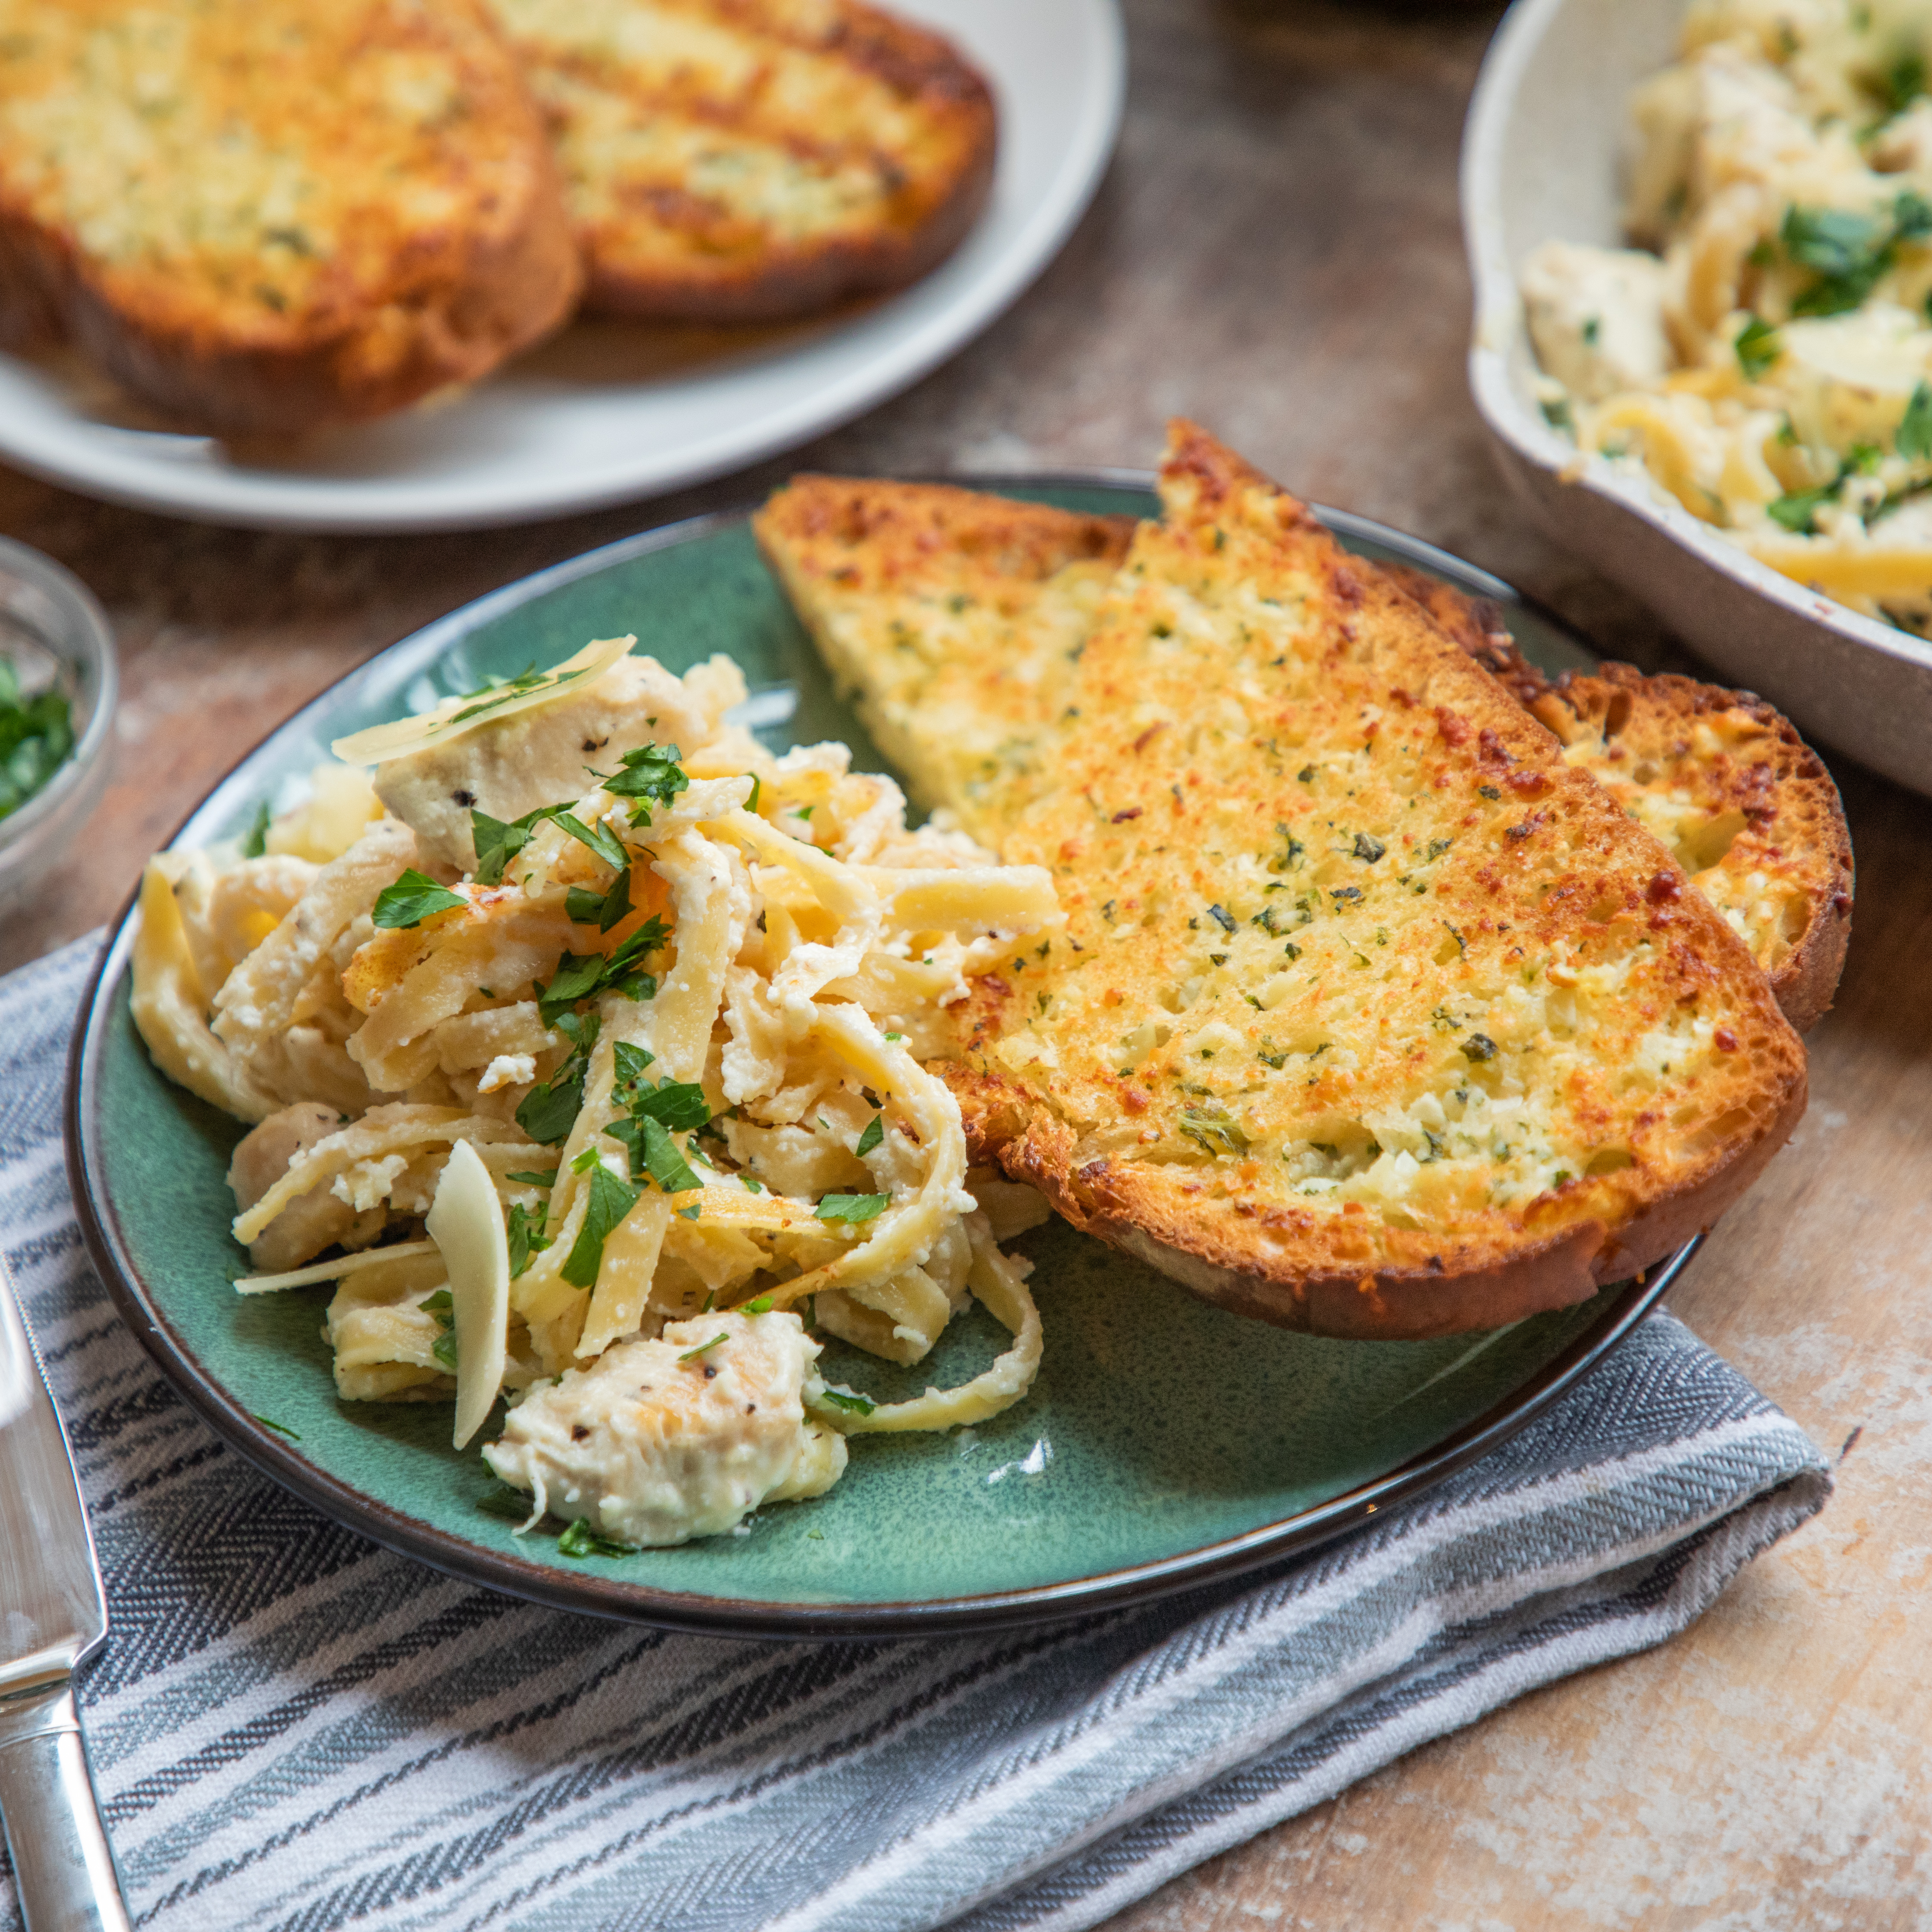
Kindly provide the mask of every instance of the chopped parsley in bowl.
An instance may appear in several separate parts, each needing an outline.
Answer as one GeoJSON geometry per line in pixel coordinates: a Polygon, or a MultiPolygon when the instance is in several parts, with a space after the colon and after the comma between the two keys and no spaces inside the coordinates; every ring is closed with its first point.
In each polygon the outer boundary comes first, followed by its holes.
{"type": "Polygon", "coordinates": [[[22,898],[56,866],[98,800],[104,783],[118,685],[116,650],[106,616],[89,591],[65,568],[28,547],[0,538],[0,907],[22,898]]]}
{"type": "Polygon", "coordinates": [[[0,820],[9,818],[44,788],[74,749],[70,700],[58,688],[49,687],[30,697],[25,694],[20,670],[11,659],[0,656],[0,820]]]}

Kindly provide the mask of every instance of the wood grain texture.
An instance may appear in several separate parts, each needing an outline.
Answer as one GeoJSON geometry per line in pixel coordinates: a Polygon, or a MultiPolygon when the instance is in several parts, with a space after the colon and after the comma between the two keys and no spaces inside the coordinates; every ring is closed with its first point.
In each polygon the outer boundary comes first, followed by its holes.
{"type": "MultiPolygon", "coordinates": [[[[0,529],[59,556],[104,597],[119,628],[128,678],[114,778],[86,841],[89,862],[0,930],[0,967],[18,963],[106,917],[132,886],[143,857],[235,758],[299,702],[413,626],[498,584],[632,530],[758,495],[791,470],[909,470],[1154,463],[1167,414],[1192,414],[1299,490],[1408,528],[1492,568],[1558,609],[1614,656],[1656,668],[1696,670],[1623,595],[1550,547],[1515,510],[1494,472],[1462,379],[1468,299],[1454,206],[1454,161],[1466,98],[1496,10],[1280,0],[1129,0],[1134,88],[1120,157],[1095,206],[1061,260],[982,340],[898,401],[782,462],[668,502],[514,532],[392,539],[286,538],[208,530],[95,506],[0,471],[0,529]]],[[[1812,1106],[1796,1138],[1688,1273],[1675,1310],[1841,1459],[1838,1495],[1821,1518],[1748,1570],[1701,1623],[1668,1647],[1541,1691],[1178,1880],[1112,1922],[1110,1932],[1415,1928],[1424,1932],[1902,1928],[1923,1924],[1932,1887],[1932,1673],[1924,1664],[1932,1536],[1932,808],[1834,758],[1858,853],[1856,926],[1838,1006],[1810,1036],[1812,1106]]]]}

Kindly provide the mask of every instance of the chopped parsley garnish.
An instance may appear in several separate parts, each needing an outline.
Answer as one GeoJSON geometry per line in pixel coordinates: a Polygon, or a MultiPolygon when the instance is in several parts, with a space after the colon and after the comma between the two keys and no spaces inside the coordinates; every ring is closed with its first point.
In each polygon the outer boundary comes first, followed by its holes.
{"type": "Polygon", "coordinates": [[[1486,1035],[1477,1032],[1471,1035],[1468,1040],[1462,1043],[1460,1051],[1472,1063],[1486,1061],[1495,1058],[1498,1050],[1495,1042],[1486,1035]]]}
{"type": "Polygon", "coordinates": [[[464,696],[484,700],[455,713],[448,723],[460,724],[488,714],[526,693],[545,687],[561,689],[592,673],[597,668],[592,664],[580,664],[574,668],[538,671],[533,664],[512,678],[490,682],[464,696]]]}
{"type": "Polygon", "coordinates": [[[247,859],[266,856],[267,835],[271,822],[271,810],[267,801],[263,801],[258,807],[249,831],[242,841],[240,848],[242,856],[247,859]]]}
{"type": "Polygon", "coordinates": [[[730,1340],[729,1331],[722,1331],[708,1341],[681,1354],[677,1359],[681,1363],[687,1363],[698,1359],[717,1346],[730,1340]]]}
{"type": "Polygon", "coordinates": [[[560,828],[606,863],[621,870],[628,864],[628,857],[624,847],[603,822],[586,824],[568,810],[553,812],[551,815],[560,828]]]}
{"type": "Polygon", "coordinates": [[[1246,1153],[1250,1144],[1247,1135],[1224,1108],[1192,1107],[1184,1111],[1178,1124],[1182,1133],[1194,1141],[1210,1155],[1224,1153],[1238,1156],[1246,1153]]]}
{"type": "Polygon", "coordinates": [[[476,1500],[478,1508],[499,1518],[520,1522],[528,1516],[532,1499],[528,1494],[500,1480],[494,1484],[476,1500]]]}
{"type": "Polygon", "coordinates": [[[566,914],[572,922],[578,923],[596,923],[602,932],[608,932],[633,910],[629,895],[632,874],[628,865],[620,870],[608,892],[601,895],[580,887],[570,887],[566,897],[566,914]]]}
{"type": "Polygon", "coordinates": [[[635,1080],[634,1095],[626,1102],[634,1118],[654,1119],[674,1131],[692,1131],[706,1126],[712,1116],[700,1084],[692,1082],[678,1082],[665,1077],[654,1087],[640,1076],[635,1080]]]}
{"type": "Polygon", "coordinates": [[[1211,904],[1208,908],[1208,914],[1226,931],[1231,933],[1237,930],[1236,920],[1220,904],[1211,904]]]}
{"type": "Polygon", "coordinates": [[[741,1312],[754,1316],[770,1312],[773,1305],[770,1295],[761,1295],[744,1304],[741,1312]]]}
{"type": "Polygon", "coordinates": [[[554,1187],[560,1170],[554,1168],[547,1172],[527,1171],[511,1172],[505,1178],[510,1181],[528,1184],[546,1189],[554,1187]]]}
{"type": "Polygon", "coordinates": [[[630,1213],[642,1190],[625,1182],[600,1163],[591,1172],[585,1216],[578,1235],[560,1270],[563,1280],[586,1289],[595,1286],[606,1238],[630,1213]]]}
{"type": "Polygon", "coordinates": [[[883,1114],[875,1114],[862,1132],[855,1146],[855,1154],[862,1158],[880,1145],[884,1136],[883,1114]]]}
{"type": "Polygon", "coordinates": [[[668,1193],[684,1192],[701,1187],[701,1184],[663,1124],[653,1116],[646,1113],[635,1124],[641,1133],[644,1168],[657,1186],[668,1193]]]}
{"type": "Polygon", "coordinates": [[[1360,890],[1352,886],[1330,889],[1330,896],[1340,904],[1354,904],[1361,902],[1364,896],[1360,890]]]}
{"type": "Polygon", "coordinates": [[[1372,865],[1385,855],[1387,848],[1384,842],[1368,833],[1358,832],[1354,835],[1352,849],[1353,856],[1372,865]]]}
{"type": "Polygon", "coordinates": [[[1739,332],[1733,344],[1737,362],[1746,379],[1755,382],[1778,362],[1783,353],[1782,339],[1775,327],[1754,314],[1739,332]]]}
{"type": "Polygon", "coordinates": [[[556,971],[548,984],[536,984],[540,1018],[547,1027],[557,1024],[560,1016],[584,999],[608,989],[637,1000],[654,998],[656,982],[653,976],[636,970],[644,958],[665,944],[670,934],[661,920],[655,916],[638,928],[610,955],[562,953],[556,971]]]}
{"type": "Polygon", "coordinates": [[[522,672],[511,677],[487,680],[476,688],[460,694],[465,701],[487,697],[498,698],[516,695],[542,682],[544,675],[532,661],[522,672]]]}
{"type": "Polygon", "coordinates": [[[572,1042],[573,1050],[546,1082],[535,1088],[517,1109],[515,1119],[534,1141],[544,1145],[554,1145],[566,1138],[583,1105],[583,1090],[588,1060],[601,1026],[596,1016],[580,1016],[566,1012],[557,1016],[554,1028],[572,1042]]]}
{"type": "Polygon", "coordinates": [[[626,1149],[633,1177],[647,1175],[663,1191],[676,1193],[700,1188],[703,1184],[670,1135],[670,1130],[686,1130],[704,1126],[710,1120],[709,1109],[699,1084],[663,1079],[653,1088],[638,1064],[628,1055],[620,1066],[632,1065],[636,1070],[621,1078],[613,1096],[628,1109],[627,1116],[610,1121],[603,1132],[626,1149]]]}
{"type": "Polygon", "coordinates": [[[1778,524],[1796,534],[1806,534],[1813,530],[1816,512],[1823,504],[1834,499],[1838,486],[1836,482],[1804,490],[1788,493],[1766,505],[1766,513],[1778,524]]]}
{"type": "Polygon", "coordinates": [[[1895,266],[1898,244],[1932,237],[1932,203],[1909,188],[1894,198],[1888,219],[1840,208],[1789,207],[1778,237],[1792,263],[1815,271],[1817,279],[1791,303],[1793,316],[1829,316],[1860,308],[1879,281],[1895,266]]]}
{"type": "Polygon", "coordinates": [[[688,788],[690,781],[679,763],[680,754],[677,746],[645,745],[622,756],[620,772],[602,778],[605,790],[615,796],[632,801],[631,822],[634,826],[648,827],[652,823],[651,803],[668,806],[677,794],[688,788]]]}
{"type": "Polygon", "coordinates": [[[434,1317],[442,1332],[437,1337],[432,1352],[436,1361],[449,1372],[454,1373],[458,1366],[458,1342],[454,1330],[454,1319],[452,1296],[446,1287],[429,1295],[418,1306],[434,1317]]]}
{"type": "Polygon", "coordinates": [[[73,750],[74,741],[68,699],[50,688],[22,703],[17,673],[11,662],[0,655],[0,819],[11,814],[44,788],[73,750]]]}
{"type": "Polygon", "coordinates": [[[640,1078],[650,1065],[654,1064],[656,1055],[647,1048],[622,1041],[614,1043],[614,1064],[616,1086],[620,1090],[640,1078]]]}
{"type": "Polygon", "coordinates": [[[1896,435],[1895,446],[1899,454],[1914,461],[1932,458],[1932,386],[1922,380],[1916,387],[1896,435]]]}
{"type": "Polygon", "coordinates": [[[1499,801],[1502,796],[1499,788],[1489,784],[1480,784],[1478,788],[1479,795],[1492,802],[1499,801]]]}
{"type": "Polygon", "coordinates": [[[576,1519],[559,1534],[557,1545],[560,1553],[576,1559],[594,1556],[608,1558],[620,1558],[637,1553],[635,1547],[601,1536],[592,1529],[588,1519],[576,1519]]]}
{"type": "Polygon", "coordinates": [[[477,808],[471,810],[472,834],[477,861],[473,876],[479,884],[492,885],[500,884],[507,861],[524,849],[538,823],[566,809],[562,805],[539,808],[514,821],[501,821],[477,808]]]}
{"type": "Polygon", "coordinates": [[[746,808],[754,814],[758,811],[761,790],[761,778],[756,775],[752,775],[752,790],[747,799],[746,808]]]}
{"type": "Polygon", "coordinates": [[[536,982],[540,1018],[546,1027],[554,1027],[560,1016],[573,1008],[578,1001],[597,991],[604,982],[608,962],[605,956],[595,953],[581,956],[567,952],[561,954],[557,967],[548,983],[536,982]]]}
{"type": "Polygon", "coordinates": [[[526,1271],[535,1255],[554,1244],[545,1232],[548,1207],[541,1204],[533,1215],[520,1206],[512,1206],[507,1216],[506,1232],[511,1277],[515,1279],[526,1271]]]}
{"type": "Polygon", "coordinates": [[[875,1406],[869,1399],[848,1390],[826,1385],[822,1388],[818,1400],[838,1410],[868,1417],[874,1412],[875,1406]]]}
{"type": "Polygon", "coordinates": [[[1911,100],[1927,91],[1927,64],[1923,53],[1916,47],[1906,47],[1875,78],[1872,85],[1882,104],[1894,114],[1902,111],[1911,100]]]}
{"type": "Polygon", "coordinates": [[[818,1202],[814,1210],[815,1217],[826,1222],[842,1222],[852,1225],[862,1224],[878,1217],[890,1204],[890,1195],[883,1192],[865,1195],[838,1193],[827,1195],[818,1202]]]}
{"type": "Polygon", "coordinates": [[[639,970],[643,960],[652,952],[663,949],[670,934],[661,919],[655,916],[637,928],[609,957],[604,980],[605,986],[635,1000],[649,1000],[655,996],[656,984],[654,976],[639,970]]]}
{"type": "Polygon", "coordinates": [[[252,1418],[267,1428],[292,1441],[298,1441],[302,1439],[298,1432],[263,1414],[254,1413],[252,1418]]]}
{"type": "Polygon", "coordinates": [[[414,868],[407,868],[394,884],[383,889],[376,898],[371,916],[375,927],[385,929],[412,928],[431,916],[464,906],[468,902],[414,868]]]}

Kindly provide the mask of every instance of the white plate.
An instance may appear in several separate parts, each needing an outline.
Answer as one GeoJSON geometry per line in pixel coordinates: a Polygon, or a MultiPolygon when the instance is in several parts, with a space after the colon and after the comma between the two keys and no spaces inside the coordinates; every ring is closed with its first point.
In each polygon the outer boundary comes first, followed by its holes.
{"type": "Polygon", "coordinates": [[[894,0],[900,10],[952,37],[989,78],[1000,115],[999,161],[986,212],[952,256],[910,290],[830,318],[786,327],[724,330],[583,322],[450,404],[313,438],[286,453],[237,452],[212,440],[152,430],[72,356],[37,361],[0,356],[0,456],[32,474],[108,500],[210,521],[279,529],[382,531],[472,527],[556,516],[666,491],[733,470],[838,426],[912,383],[986,327],[1053,258],[1095,191],[1118,131],[1126,53],[1115,0],[894,0]]]}
{"type": "Polygon", "coordinates": [[[1852,611],[1770,568],[1629,470],[1578,452],[1544,421],[1532,388],[1536,371],[1515,273],[1529,251],[1546,238],[1617,243],[1630,88],[1672,59],[1687,0],[1518,0],[1492,43],[1476,88],[1462,142],[1462,194],[1466,236],[1478,300],[1469,382],[1510,481],[1558,539],[1640,598],[1726,677],[1764,694],[1806,730],[1901,783],[1932,796],[1932,644],[1852,611]]]}

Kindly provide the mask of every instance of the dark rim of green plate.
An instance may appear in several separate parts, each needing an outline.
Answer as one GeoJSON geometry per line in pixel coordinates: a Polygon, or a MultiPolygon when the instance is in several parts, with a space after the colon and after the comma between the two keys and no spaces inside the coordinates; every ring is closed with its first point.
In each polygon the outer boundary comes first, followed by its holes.
{"type": "MultiPolygon", "coordinates": [[[[1380,1476],[1308,1510],[1174,1557],[1060,1582],[987,1595],[862,1604],[784,1604],[676,1592],[564,1573],[434,1529],[320,1470],[245,1409],[204,1368],[153,1298],[123,1238],[114,1201],[96,1178],[102,1171],[98,1091],[103,1040],[130,951],[136,892],[118,915],[81,1002],[70,1055],[64,1112],[68,1172],[86,1246],[121,1316],[170,1382],[217,1433],[260,1471],[344,1526],[454,1577],[556,1609],[688,1631],[783,1640],[934,1634],[1090,1615],[1238,1576],[1332,1540],[1420,1494],[1503,1443],[1588,1376],[1658,1303],[1702,1241],[1701,1235],[1620,1292],[1592,1326],[1490,1410],[1380,1476]]],[[[530,575],[465,605],[379,653],[266,735],[188,816],[170,844],[200,816],[228,808],[259,754],[351,681],[377,676],[394,688],[480,626],[574,580],[645,554],[706,537],[745,521],[749,508],[714,512],[619,540],[530,575]]],[[[1566,625],[1498,579],[1425,543],[1352,514],[1310,506],[1338,536],[1380,548],[1470,593],[1524,612],[1573,644],[1581,661],[1594,655],[1566,625]]],[[[927,478],[992,491],[1109,489],[1150,493],[1154,478],[1144,471],[1094,470],[927,478]]]]}

